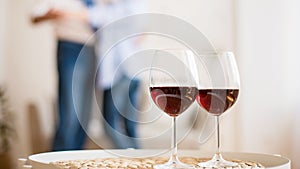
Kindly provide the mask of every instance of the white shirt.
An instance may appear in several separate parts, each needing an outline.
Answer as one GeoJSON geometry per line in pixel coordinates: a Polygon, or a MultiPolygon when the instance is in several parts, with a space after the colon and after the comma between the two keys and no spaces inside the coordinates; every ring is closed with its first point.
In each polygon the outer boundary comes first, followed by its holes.
{"type": "MultiPolygon", "coordinates": [[[[71,15],[64,18],[58,19],[54,21],[54,23],[55,27],[54,27],[56,35],[59,40],[65,40],[73,42],[84,43],[88,40],[93,33],[92,29],[88,22],[84,21],[74,16],[71,15]]],[[[33,17],[37,17],[45,15],[50,9],[56,9],[73,12],[86,12],[87,10],[86,6],[85,6],[81,0],[44,0],[40,3],[33,9],[32,14],[33,17]]]]}
{"type": "MultiPolygon", "coordinates": [[[[133,53],[139,48],[136,44],[135,38],[126,39],[112,47],[111,51],[104,51],[103,49],[105,45],[114,38],[114,35],[118,34],[118,29],[131,29],[127,27],[130,25],[124,25],[124,27],[117,28],[113,30],[108,30],[106,34],[102,34],[98,32],[97,36],[99,43],[96,47],[97,53],[99,56],[99,60],[100,60],[98,72],[99,80],[99,84],[102,89],[108,89],[110,88],[121,79],[121,77],[127,73],[127,68],[123,62],[133,53]]],[[[99,29],[103,28],[103,26],[111,24],[115,21],[123,17],[143,12],[143,0],[110,0],[109,2],[101,0],[103,1],[97,1],[95,6],[90,9],[90,14],[91,24],[99,29]]]]}

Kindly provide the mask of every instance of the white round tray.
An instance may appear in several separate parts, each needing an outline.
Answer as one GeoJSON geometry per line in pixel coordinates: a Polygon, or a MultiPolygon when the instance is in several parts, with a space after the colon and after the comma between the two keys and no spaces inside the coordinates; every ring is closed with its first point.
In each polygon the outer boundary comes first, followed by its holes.
{"type": "MultiPolygon", "coordinates": [[[[120,150],[113,149],[115,150],[89,150],[69,151],[51,152],[32,155],[28,157],[29,161],[29,167],[33,169],[53,169],[53,167],[48,164],[51,162],[66,160],[93,159],[100,158],[111,158],[126,157],[139,158],[159,156],[168,156],[168,152],[161,150],[126,149],[120,150]]],[[[277,155],[259,154],[251,153],[225,152],[227,153],[222,153],[225,158],[256,162],[260,163],[267,168],[274,169],[290,169],[290,160],[284,157],[277,155]]],[[[199,150],[179,150],[178,155],[181,156],[199,157],[208,158],[213,155],[210,153],[203,153],[199,150]]]]}

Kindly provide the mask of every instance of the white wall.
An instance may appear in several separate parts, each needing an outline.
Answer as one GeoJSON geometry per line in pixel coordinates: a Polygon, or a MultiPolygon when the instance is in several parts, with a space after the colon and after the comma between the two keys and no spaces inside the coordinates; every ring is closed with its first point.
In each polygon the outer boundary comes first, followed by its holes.
{"type": "Polygon", "coordinates": [[[0,25],[4,25],[2,26],[0,28],[0,84],[2,85],[3,81],[4,83],[5,75],[5,66],[6,56],[5,58],[6,52],[6,39],[7,27],[5,25],[6,25],[8,21],[7,20],[7,0],[2,0],[0,3],[0,25]]]}
{"type": "Polygon", "coordinates": [[[284,100],[278,98],[278,96],[283,96],[285,87],[283,82],[284,76],[284,60],[282,60],[284,53],[283,45],[284,47],[283,20],[284,12],[282,6],[283,2],[278,0],[274,1],[248,1],[239,1],[238,12],[238,39],[237,44],[238,54],[242,57],[240,61],[240,68],[243,88],[242,92],[241,105],[240,125],[241,129],[240,138],[240,143],[242,147],[252,151],[257,151],[261,152],[268,151],[275,151],[281,142],[277,134],[279,131],[274,129],[284,130],[283,126],[286,121],[285,116],[280,115],[284,110],[284,106],[279,106],[284,100]],[[262,147],[263,143],[269,146],[262,147]]]}
{"type": "Polygon", "coordinates": [[[15,142],[15,147],[18,157],[25,157],[29,154],[31,154],[31,147],[29,137],[28,119],[30,118],[28,115],[28,105],[31,103],[35,104],[41,114],[41,123],[45,124],[41,130],[49,133],[50,131],[49,127],[54,128],[51,124],[53,112],[52,106],[56,88],[54,48],[54,37],[52,31],[47,24],[42,26],[32,26],[29,19],[30,13],[32,6],[32,1],[28,0],[23,1],[10,1],[6,8],[6,18],[7,20],[6,29],[10,31],[7,34],[5,41],[7,51],[5,56],[6,66],[5,74],[6,78],[5,82],[7,85],[12,107],[16,114],[17,132],[19,140],[15,142]],[[49,124],[43,122],[45,121],[49,124]]]}
{"type": "MultiPolygon", "coordinates": [[[[293,141],[299,140],[299,130],[295,128],[298,124],[299,120],[299,85],[300,80],[297,77],[300,70],[298,64],[300,61],[299,54],[297,57],[297,52],[299,48],[299,31],[300,21],[296,18],[300,17],[298,8],[300,4],[299,1],[267,0],[263,1],[257,0],[239,0],[237,3],[237,44],[240,66],[242,81],[242,96],[240,104],[240,113],[238,117],[239,127],[238,137],[239,151],[246,151],[279,154],[292,158],[292,151],[299,153],[299,146],[297,147],[298,151],[293,146],[293,141]],[[292,132],[296,129],[298,132],[292,132]]],[[[294,157],[293,164],[295,168],[299,168],[298,160],[294,157]]]]}
{"type": "Polygon", "coordinates": [[[149,10],[152,12],[156,12],[168,14],[178,17],[192,24],[208,37],[209,40],[214,44],[216,48],[224,50],[234,50],[233,36],[234,38],[233,9],[233,0],[228,0],[221,2],[217,0],[194,0],[176,1],[176,3],[171,0],[166,0],[162,1],[158,0],[150,0],[149,3],[149,10]]]}
{"type": "Polygon", "coordinates": [[[286,15],[286,32],[287,32],[285,49],[286,47],[286,57],[287,61],[285,74],[286,72],[286,100],[287,98],[286,110],[291,116],[290,122],[292,127],[291,131],[292,139],[292,143],[290,147],[289,153],[289,157],[293,159],[292,165],[293,163],[293,168],[300,168],[299,156],[300,156],[300,113],[300,107],[299,103],[300,97],[300,79],[298,78],[300,71],[300,65],[299,67],[300,59],[299,54],[300,34],[299,29],[300,31],[300,20],[298,19],[300,15],[300,11],[298,7],[300,6],[300,1],[295,0],[288,1],[286,9],[288,12],[286,15]]]}

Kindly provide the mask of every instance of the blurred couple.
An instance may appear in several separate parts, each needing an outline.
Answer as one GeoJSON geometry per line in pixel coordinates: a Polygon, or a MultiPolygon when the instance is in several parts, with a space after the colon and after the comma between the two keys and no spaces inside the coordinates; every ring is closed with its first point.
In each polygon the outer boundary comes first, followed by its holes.
{"type": "Polygon", "coordinates": [[[37,24],[42,22],[49,21],[53,23],[57,39],[57,60],[58,82],[58,122],[52,148],[53,151],[70,150],[77,150],[84,149],[85,142],[87,137],[86,131],[91,113],[91,105],[93,92],[93,86],[95,82],[95,71],[98,70],[99,74],[97,77],[96,89],[103,91],[102,106],[103,122],[106,133],[112,140],[116,148],[139,148],[139,145],[135,138],[137,137],[137,115],[138,99],[137,99],[139,84],[139,80],[129,78],[124,71],[114,72],[128,56],[124,56],[124,51],[134,51],[137,47],[135,41],[129,40],[125,43],[116,47],[101,61],[101,65],[97,68],[97,60],[102,57],[106,51],[101,50],[101,42],[105,41],[105,36],[97,32],[98,29],[115,20],[126,16],[143,12],[144,6],[143,0],[66,0],[62,1],[58,0],[50,0],[44,1],[37,5],[32,12],[32,22],[37,24]],[[97,42],[89,40],[95,33],[97,42]],[[81,54],[85,57],[76,62],[81,54]],[[73,87],[74,78],[76,81],[76,88],[73,87]],[[113,93],[118,93],[118,97],[114,97],[113,93]],[[74,97],[80,98],[74,103],[74,97]],[[76,66],[76,74],[73,75],[76,66]]]}

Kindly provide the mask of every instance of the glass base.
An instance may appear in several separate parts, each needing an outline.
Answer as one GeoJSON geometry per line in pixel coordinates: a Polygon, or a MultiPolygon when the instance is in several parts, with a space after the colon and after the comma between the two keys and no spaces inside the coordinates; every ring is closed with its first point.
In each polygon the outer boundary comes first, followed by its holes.
{"type": "Polygon", "coordinates": [[[154,166],[153,165],[154,169],[194,169],[196,168],[192,165],[187,164],[183,163],[177,158],[173,159],[172,157],[167,163],[155,165],[154,166]]]}
{"type": "Polygon", "coordinates": [[[220,168],[233,167],[237,167],[238,165],[239,164],[234,162],[228,161],[224,159],[223,158],[221,154],[215,154],[211,160],[204,162],[198,163],[198,166],[202,167],[215,168],[220,168]]]}

